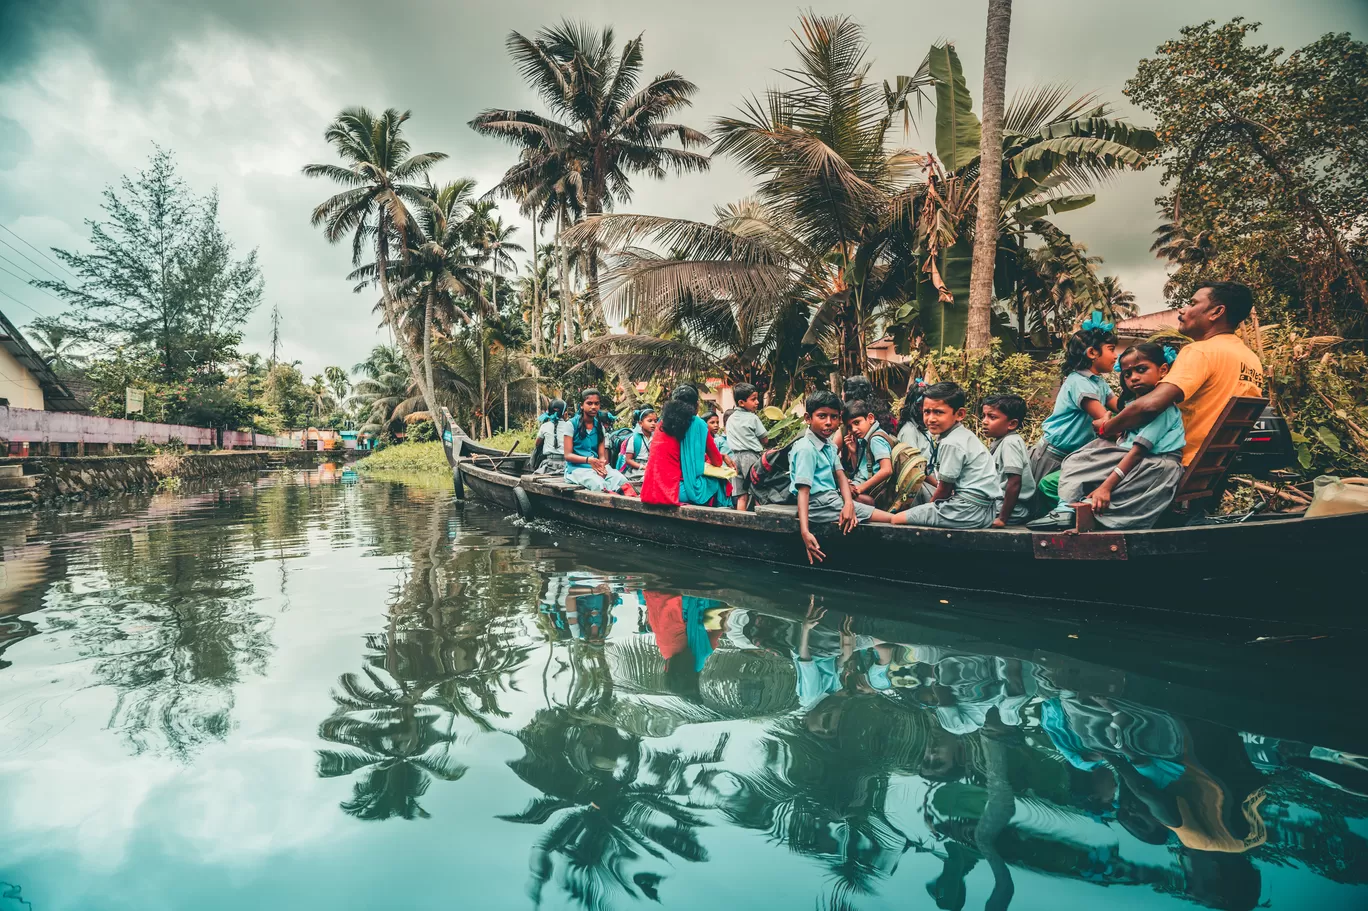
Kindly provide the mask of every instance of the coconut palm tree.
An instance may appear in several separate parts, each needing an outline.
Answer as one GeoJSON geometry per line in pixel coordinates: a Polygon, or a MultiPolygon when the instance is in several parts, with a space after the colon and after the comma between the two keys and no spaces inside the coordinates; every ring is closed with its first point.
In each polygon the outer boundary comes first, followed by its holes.
{"type": "Polygon", "coordinates": [[[1113,319],[1122,319],[1135,316],[1138,311],[1135,294],[1122,288],[1117,277],[1113,276],[1106,276],[1100,279],[1100,286],[1105,304],[1104,312],[1108,313],[1113,319]]]}
{"type": "Polygon", "coordinates": [[[353,367],[353,374],[361,375],[354,385],[351,400],[365,418],[362,429],[377,432],[384,430],[395,432],[402,429],[402,418],[414,409],[415,402],[411,393],[412,381],[406,360],[394,346],[376,345],[366,360],[353,367]]]}
{"type": "Polygon", "coordinates": [[[324,371],[324,376],[335,402],[340,408],[346,400],[351,390],[351,382],[348,374],[343,368],[336,366],[327,366],[324,371]]]}
{"type": "Polygon", "coordinates": [[[80,341],[68,328],[58,321],[44,318],[40,318],[33,321],[26,329],[27,336],[35,342],[38,352],[53,370],[60,375],[69,373],[82,368],[88,363],[89,358],[79,352],[80,341]]]}
{"type": "Polygon", "coordinates": [[[318,373],[311,378],[306,390],[310,398],[309,409],[312,414],[315,423],[322,423],[328,415],[332,413],[335,403],[330,389],[323,375],[318,373]]]}
{"type": "MultiPolygon", "coordinates": [[[[642,35],[630,40],[618,52],[612,28],[595,31],[568,20],[528,37],[512,31],[505,44],[524,78],[537,92],[550,111],[549,116],[526,110],[493,109],[482,112],[469,125],[478,132],[514,143],[524,152],[522,160],[499,185],[508,193],[540,187],[544,201],[559,209],[558,228],[563,226],[572,195],[578,208],[592,216],[612,208],[615,201],[631,199],[630,177],[639,173],[662,179],[669,172],[679,173],[707,170],[708,156],[689,150],[709,143],[707,135],[667,118],[690,105],[697,86],[672,70],[639,85],[644,58],[642,35]],[[674,139],[679,148],[665,144],[674,139]]],[[[591,256],[587,275],[591,307],[599,309],[597,264],[591,256]]]]}
{"type": "Polygon", "coordinates": [[[411,113],[388,109],[378,117],[365,108],[350,108],[341,112],[325,131],[325,139],[334,147],[344,164],[308,164],[302,169],[305,176],[326,178],[347,188],[321,203],[312,213],[312,225],[323,226],[325,237],[334,244],[351,235],[353,263],[361,266],[365,245],[374,244],[375,279],[379,286],[386,321],[394,331],[401,351],[440,432],[441,419],[432,390],[421,367],[417,346],[399,331],[400,305],[390,286],[392,251],[397,247],[399,258],[407,259],[407,237],[411,220],[409,206],[422,204],[429,194],[419,182],[434,164],[448,157],[442,152],[413,153],[401,129],[411,113]]]}

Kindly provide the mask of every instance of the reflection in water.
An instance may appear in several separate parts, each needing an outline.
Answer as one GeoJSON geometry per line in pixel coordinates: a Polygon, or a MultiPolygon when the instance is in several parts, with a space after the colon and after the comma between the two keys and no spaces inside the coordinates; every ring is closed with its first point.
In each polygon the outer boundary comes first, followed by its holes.
{"type": "MultiPolygon", "coordinates": [[[[761,902],[789,887],[819,908],[1060,906],[1106,902],[1102,887],[1124,888],[1144,906],[1279,907],[1315,883],[1368,886],[1368,775],[1360,743],[1327,723],[1325,747],[1282,737],[1292,699],[1226,722],[1224,697],[1189,705],[1122,652],[1113,668],[1028,646],[962,648],[960,632],[861,617],[856,594],[778,586],[766,570],[738,589],[681,584],[660,573],[588,569],[613,560],[594,539],[562,542],[432,491],[334,476],[288,478],[228,495],[126,503],[99,516],[50,516],[9,531],[5,554],[17,580],[0,605],[0,735],[0,758],[21,762],[41,745],[39,675],[109,697],[99,718],[76,713],[72,726],[85,739],[111,728],[130,757],[172,757],[187,776],[247,723],[305,743],[335,826],[385,821],[385,836],[433,840],[458,852],[496,841],[509,870],[527,870],[523,905],[604,909],[651,901],[671,907],[709,907],[712,868],[742,876],[727,892],[761,902]],[[351,563],[388,575],[375,604],[328,580],[351,563]],[[291,658],[336,624],[348,630],[316,665],[291,658]],[[288,718],[292,698],[315,707],[316,740],[288,718]],[[290,696],[241,701],[241,693],[281,676],[290,696]],[[30,683],[7,701],[5,677],[30,683]]],[[[514,907],[503,873],[487,872],[488,907],[514,907]]],[[[395,906],[444,905],[434,893],[395,889],[395,906]]],[[[53,892],[53,869],[37,860],[16,870],[53,892]]],[[[214,902],[247,898],[227,886],[214,902]]],[[[1192,672],[1208,691],[1220,677],[1192,672]]]]}

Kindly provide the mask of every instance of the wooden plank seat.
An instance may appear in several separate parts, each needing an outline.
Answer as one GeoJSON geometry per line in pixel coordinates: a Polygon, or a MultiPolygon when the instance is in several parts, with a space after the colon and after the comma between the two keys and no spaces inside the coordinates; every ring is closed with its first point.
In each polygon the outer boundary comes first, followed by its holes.
{"type": "MultiPolygon", "coordinates": [[[[1220,415],[1185,471],[1168,514],[1161,524],[1170,526],[1183,524],[1192,502],[1219,497],[1224,489],[1224,481],[1250,430],[1269,402],[1264,397],[1233,397],[1226,404],[1220,415]]],[[[1076,509],[1076,532],[1094,531],[1096,525],[1091,507],[1076,509]]]]}

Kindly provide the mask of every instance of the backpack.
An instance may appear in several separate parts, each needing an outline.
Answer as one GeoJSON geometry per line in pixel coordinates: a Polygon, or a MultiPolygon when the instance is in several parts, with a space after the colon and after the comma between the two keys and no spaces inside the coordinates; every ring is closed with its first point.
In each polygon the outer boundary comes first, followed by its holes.
{"type": "Polygon", "coordinates": [[[633,432],[633,428],[620,428],[608,434],[605,443],[605,452],[613,458],[617,459],[620,457],[624,443],[629,439],[633,432]]]}
{"type": "Polygon", "coordinates": [[[622,440],[618,449],[615,468],[620,472],[625,472],[627,468],[626,463],[631,446],[631,458],[636,459],[641,450],[639,446],[633,447],[633,440],[644,440],[644,436],[633,431],[629,431],[627,436],[622,440]]]}
{"type": "MultiPolygon", "coordinates": [[[[925,479],[928,461],[925,454],[903,441],[880,429],[874,433],[889,444],[891,451],[892,475],[866,491],[866,495],[873,497],[876,508],[887,511],[898,511],[906,507],[915,497],[925,479]]],[[[872,473],[876,467],[871,446],[865,448],[863,456],[868,469],[872,473]]]]}
{"type": "Polygon", "coordinates": [[[790,491],[789,453],[792,443],[780,448],[765,450],[758,461],[750,470],[748,478],[749,486],[758,504],[773,505],[788,503],[792,498],[790,491]]]}

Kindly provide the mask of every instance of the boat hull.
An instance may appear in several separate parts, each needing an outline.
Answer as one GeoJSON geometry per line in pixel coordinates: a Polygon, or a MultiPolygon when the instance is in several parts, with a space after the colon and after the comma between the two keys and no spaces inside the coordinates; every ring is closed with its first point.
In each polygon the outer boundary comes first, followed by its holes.
{"type": "MultiPolygon", "coordinates": [[[[1067,600],[1093,606],[1086,615],[1114,617],[1127,607],[1167,610],[1169,619],[1230,617],[1303,623],[1319,628],[1368,630],[1368,613],[1357,607],[1368,582],[1360,552],[1368,530],[1368,514],[1310,519],[1292,519],[1183,528],[1075,534],[1041,534],[1023,530],[952,530],[866,524],[843,536],[832,527],[817,534],[827,557],[818,569],[847,575],[979,591],[1067,600]]],[[[462,461],[462,476],[470,495],[502,507],[517,507],[513,488],[521,485],[536,517],[560,520],[584,528],[664,545],[806,569],[809,565],[793,516],[772,509],[749,513],[690,506],[653,506],[631,498],[582,490],[549,476],[510,477],[462,461]]]]}

